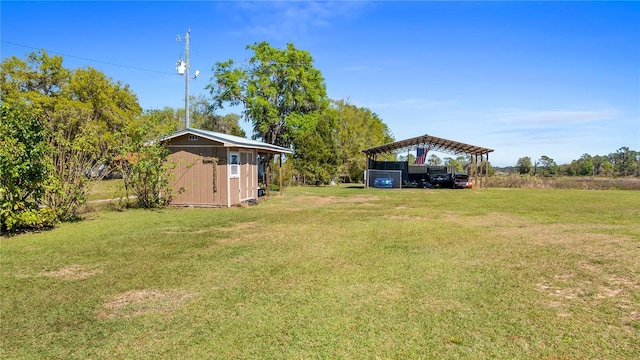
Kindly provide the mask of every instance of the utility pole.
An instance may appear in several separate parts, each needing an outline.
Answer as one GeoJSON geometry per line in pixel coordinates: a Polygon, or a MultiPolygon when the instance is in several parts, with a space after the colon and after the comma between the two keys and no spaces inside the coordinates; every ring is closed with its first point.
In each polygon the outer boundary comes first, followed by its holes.
{"type": "MultiPolygon", "coordinates": [[[[189,74],[190,68],[189,51],[190,29],[187,30],[185,41],[185,61],[183,61],[181,57],[177,63],[176,68],[179,75],[185,75],[185,128],[190,128],[189,98],[189,74]]],[[[199,70],[195,70],[194,80],[199,76],[199,70]]],[[[180,41],[180,37],[178,35],[176,40],[180,41]]]]}
{"type": "Polygon", "coordinates": [[[185,44],[185,60],[186,64],[185,71],[185,126],[187,129],[190,128],[189,99],[189,71],[190,67],[189,58],[189,48],[190,30],[189,28],[186,34],[185,44]]]}

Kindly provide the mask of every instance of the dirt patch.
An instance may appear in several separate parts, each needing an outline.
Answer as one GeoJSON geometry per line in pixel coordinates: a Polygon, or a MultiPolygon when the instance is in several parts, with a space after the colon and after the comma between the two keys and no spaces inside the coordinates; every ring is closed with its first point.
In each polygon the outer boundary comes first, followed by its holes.
{"type": "Polygon", "coordinates": [[[579,297],[583,296],[583,289],[573,288],[563,288],[556,286],[549,285],[538,283],[536,285],[538,289],[544,292],[553,297],[562,299],[571,300],[576,299],[579,297]]]}
{"type": "Polygon", "coordinates": [[[387,219],[396,221],[397,220],[408,220],[415,221],[430,220],[432,219],[426,216],[403,215],[384,215],[386,216],[382,216],[387,219]]]}
{"type": "Polygon", "coordinates": [[[97,314],[97,319],[117,319],[128,318],[148,314],[166,314],[175,310],[188,300],[196,295],[185,291],[173,290],[163,291],[155,289],[141,290],[131,291],[116,295],[102,306],[101,310],[97,314]]]}
{"type": "Polygon", "coordinates": [[[200,228],[196,229],[189,229],[181,227],[167,227],[162,229],[162,233],[165,234],[171,235],[180,234],[184,235],[185,234],[198,234],[207,233],[212,231],[212,229],[204,228],[205,229],[200,228]]]}
{"type": "Polygon", "coordinates": [[[379,197],[370,195],[355,195],[347,197],[331,196],[305,196],[297,197],[292,203],[297,209],[298,205],[303,205],[303,208],[307,208],[311,206],[324,206],[338,204],[357,204],[362,205],[367,204],[371,201],[379,200],[379,197]]]}
{"type": "Polygon", "coordinates": [[[443,220],[475,227],[486,227],[501,231],[508,231],[511,229],[518,231],[523,228],[527,228],[535,225],[531,220],[526,218],[515,215],[502,213],[490,213],[485,215],[473,216],[460,216],[460,214],[455,212],[440,212],[439,217],[443,220]]]}
{"type": "Polygon", "coordinates": [[[254,230],[259,228],[259,223],[257,222],[239,222],[230,227],[226,227],[217,229],[219,231],[235,231],[250,230],[254,230]]]}
{"type": "Polygon", "coordinates": [[[216,240],[216,244],[212,246],[212,248],[217,246],[220,244],[238,244],[245,243],[251,240],[262,237],[264,233],[261,226],[258,222],[244,222],[240,223],[237,223],[232,226],[219,228],[217,231],[227,233],[231,233],[231,236],[221,238],[216,240]]]}
{"type": "Polygon", "coordinates": [[[80,265],[71,265],[64,268],[57,270],[40,273],[40,276],[58,278],[69,281],[75,280],[79,280],[83,279],[102,273],[103,271],[99,269],[88,269],[80,265]]]}

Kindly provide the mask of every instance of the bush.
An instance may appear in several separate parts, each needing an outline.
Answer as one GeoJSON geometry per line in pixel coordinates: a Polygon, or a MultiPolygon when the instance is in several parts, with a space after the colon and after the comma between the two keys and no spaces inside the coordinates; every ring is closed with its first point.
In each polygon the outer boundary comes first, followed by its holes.
{"type": "Polygon", "coordinates": [[[169,151],[165,147],[156,143],[148,145],[143,147],[134,154],[125,155],[120,169],[123,175],[126,196],[132,195],[136,197],[139,206],[145,208],[152,208],[163,207],[169,205],[173,196],[172,188],[170,183],[171,173],[171,165],[167,160],[169,151]]]}
{"type": "Polygon", "coordinates": [[[31,230],[39,230],[53,227],[57,222],[57,218],[56,211],[51,208],[34,209],[30,208],[6,209],[0,209],[0,220],[2,223],[2,233],[12,233],[31,230]]]}
{"type": "Polygon", "coordinates": [[[271,191],[278,192],[280,189],[279,185],[274,184],[270,184],[269,186],[269,190],[271,191]]]}
{"type": "Polygon", "coordinates": [[[51,164],[49,156],[51,152],[46,140],[47,134],[43,119],[35,113],[23,108],[15,108],[3,103],[1,110],[0,135],[0,229],[1,233],[33,229],[38,229],[53,226],[57,220],[56,212],[49,208],[39,208],[50,181],[51,164]]]}

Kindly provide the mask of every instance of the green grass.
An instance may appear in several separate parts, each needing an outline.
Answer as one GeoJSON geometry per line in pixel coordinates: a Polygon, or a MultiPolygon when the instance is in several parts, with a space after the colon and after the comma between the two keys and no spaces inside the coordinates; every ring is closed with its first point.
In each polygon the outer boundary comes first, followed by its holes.
{"type": "Polygon", "coordinates": [[[519,189],[453,190],[384,190],[341,187],[287,188],[284,195],[261,201],[258,206],[224,209],[167,209],[155,211],[134,210],[90,213],[84,221],[63,224],[52,231],[0,239],[1,357],[16,359],[51,358],[99,358],[335,359],[431,359],[640,359],[640,192],[519,189]]]}
{"type": "Polygon", "coordinates": [[[123,179],[109,179],[105,180],[95,181],[92,185],[91,191],[88,197],[88,201],[111,199],[120,197],[122,192],[123,183],[123,179]]]}

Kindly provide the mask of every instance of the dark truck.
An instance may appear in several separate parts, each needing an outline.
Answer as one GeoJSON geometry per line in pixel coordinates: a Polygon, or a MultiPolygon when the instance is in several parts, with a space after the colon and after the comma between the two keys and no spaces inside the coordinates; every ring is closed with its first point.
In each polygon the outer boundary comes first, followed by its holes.
{"type": "Polygon", "coordinates": [[[446,166],[428,166],[428,178],[431,185],[436,188],[449,187],[449,188],[453,186],[453,178],[451,173],[449,173],[446,166]]]}

